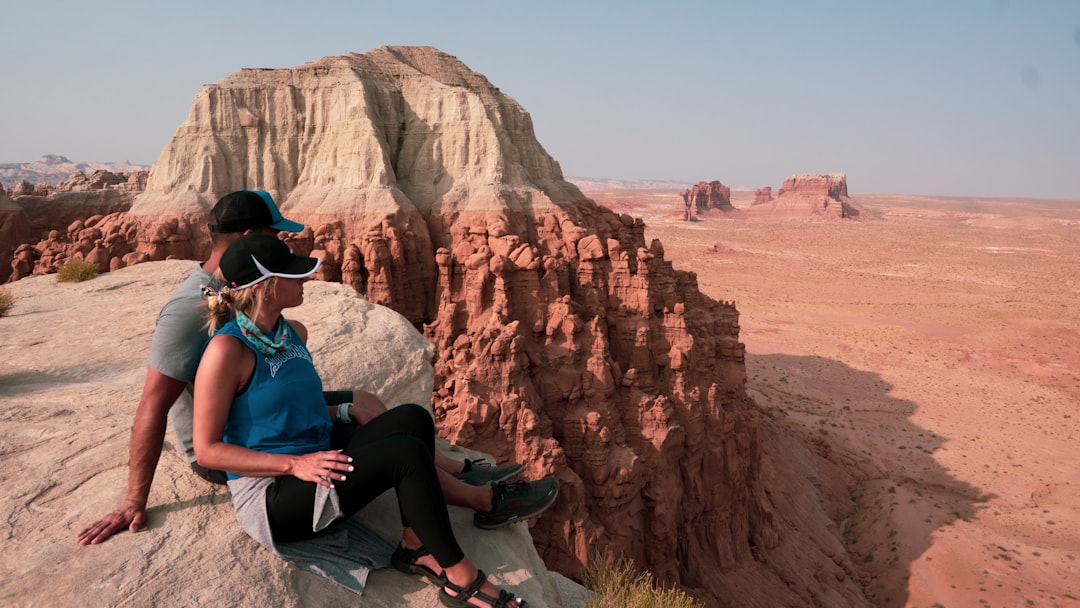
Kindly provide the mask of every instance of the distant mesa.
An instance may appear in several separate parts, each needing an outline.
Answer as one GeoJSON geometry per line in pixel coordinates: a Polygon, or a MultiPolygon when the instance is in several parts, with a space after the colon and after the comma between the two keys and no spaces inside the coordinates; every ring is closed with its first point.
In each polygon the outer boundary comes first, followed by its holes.
{"type": "Polygon", "coordinates": [[[683,220],[692,221],[703,212],[710,209],[718,209],[726,212],[735,210],[731,203],[731,190],[719,181],[708,182],[702,181],[681,193],[684,206],[683,220]]]}
{"type": "Polygon", "coordinates": [[[842,173],[830,173],[828,174],[797,174],[787,178],[778,193],[778,198],[820,198],[834,200],[840,200],[848,197],[846,174],[842,173]]]}
{"type": "Polygon", "coordinates": [[[758,202],[751,209],[766,209],[770,214],[842,219],[870,219],[871,215],[859,204],[849,197],[845,173],[829,173],[827,174],[796,174],[785,179],[775,199],[758,202]]]}
{"type": "Polygon", "coordinates": [[[797,174],[786,179],[775,198],[769,185],[755,190],[749,206],[737,207],[732,204],[731,190],[719,181],[702,181],[680,193],[682,219],[688,221],[698,221],[703,214],[713,209],[723,211],[725,217],[748,219],[759,217],[824,219],[872,219],[871,215],[859,204],[848,196],[846,177],[844,173],[824,174],[797,174]]]}

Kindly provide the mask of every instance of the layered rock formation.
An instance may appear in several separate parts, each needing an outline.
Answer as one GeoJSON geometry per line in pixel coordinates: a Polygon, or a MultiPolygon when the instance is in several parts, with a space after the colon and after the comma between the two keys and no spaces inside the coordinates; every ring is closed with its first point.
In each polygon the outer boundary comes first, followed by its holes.
{"type": "Polygon", "coordinates": [[[83,171],[77,171],[73,173],[65,180],[57,184],[54,190],[58,192],[97,190],[108,189],[117,189],[141,192],[145,187],[149,175],[149,171],[134,171],[129,174],[117,173],[103,169],[94,170],[88,177],[83,171]]]}
{"type": "MultiPolygon", "coordinates": [[[[745,368],[736,306],[702,296],[694,274],[672,268],[659,242],[646,243],[641,220],[613,213],[583,196],[536,140],[528,113],[484,78],[447,54],[427,47],[382,47],[366,53],[329,57],[291,69],[244,69],[198,91],[187,120],[153,165],[144,191],[129,210],[71,227],[59,238],[105,244],[110,235],[124,235],[132,254],[151,259],[201,256],[206,244],[205,215],[217,197],[239,188],[268,189],[288,216],[308,224],[308,230],[288,237],[296,249],[324,257],[320,278],[348,283],[373,302],[396,309],[420,328],[436,347],[433,410],[445,438],[525,465],[529,476],[556,474],[563,485],[558,502],[531,528],[537,547],[550,567],[576,577],[583,562],[606,553],[628,555],[667,584],[681,584],[715,605],[734,604],[813,603],[843,587],[845,596],[858,596],[843,579],[843,551],[826,565],[803,565],[815,543],[799,537],[800,557],[768,563],[781,549],[781,529],[798,537],[801,528],[780,523],[764,480],[760,413],[745,393],[745,368]],[[779,585],[783,592],[752,596],[767,585],[779,585]]],[[[730,192],[716,181],[693,196],[730,203],[730,192]]]]}
{"type": "Polygon", "coordinates": [[[683,191],[681,195],[684,205],[684,220],[689,221],[693,219],[695,214],[700,214],[709,209],[718,209],[726,212],[735,210],[731,203],[730,189],[719,181],[715,180],[711,182],[700,181],[689,189],[683,191]]]}
{"type": "Polygon", "coordinates": [[[186,222],[172,216],[151,224],[133,219],[127,215],[136,194],[144,190],[149,171],[137,170],[127,174],[97,168],[88,176],[81,170],[75,171],[65,180],[53,186],[42,184],[35,186],[23,179],[12,188],[13,199],[1,194],[8,202],[6,211],[0,210],[0,223],[0,274],[10,282],[30,275],[51,273],[70,258],[91,260],[104,272],[147,260],[162,260],[171,257],[191,257],[208,245],[188,228],[186,222]],[[4,228],[5,222],[20,225],[19,231],[4,228]],[[3,276],[3,270],[10,267],[10,274],[3,276]]]}
{"type": "Polygon", "coordinates": [[[35,186],[26,180],[20,180],[11,188],[11,196],[20,196],[33,195],[35,192],[35,186]]]}
{"type": "Polygon", "coordinates": [[[768,186],[755,190],[754,199],[752,204],[756,205],[773,201],[772,188],[769,186],[768,186]]]}
{"type": "Polygon", "coordinates": [[[836,200],[840,200],[848,197],[846,178],[845,173],[832,173],[828,174],[797,174],[786,178],[778,194],[778,198],[789,196],[800,196],[812,198],[816,197],[836,200]]]}
{"type": "Polygon", "coordinates": [[[755,205],[767,205],[770,212],[783,214],[848,219],[870,219],[869,215],[864,208],[848,196],[846,177],[845,173],[832,173],[828,174],[798,174],[788,177],[784,182],[775,199],[758,201],[755,196],[755,205]]]}
{"type": "MultiPolygon", "coordinates": [[[[288,216],[308,224],[310,231],[291,237],[294,247],[324,256],[324,278],[350,283],[374,302],[390,306],[420,325],[437,347],[434,409],[441,432],[451,440],[525,463],[531,476],[555,473],[564,485],[558,503],[534,526],[533,535],[548,565],[573,575],[597,550],[628,555],[669,583],[707,589],[715,569],[751,560],[750,544],[765,548],[776,543],[770,507],[758,485],[757,413],[744,393],[743,347],[738,340],[738,312],[732,304],[702,297],[693,274],[672,269],[659,243],[645,243],[643,223],[595,205],[563,178],[560,168],[536,141],[529,115],[517,103],[454,58],[431,48],[384,47],[362,55],[332,57],[286,70],[243,70],[199,91],[187,120],[153,166],[146,190],[131,207],[135,218],[202,215],[221,194],[242,187],[270,190],[288,216]]],[[[722,189],[706,186],[701,196],[719,196],[722,189]]]]}

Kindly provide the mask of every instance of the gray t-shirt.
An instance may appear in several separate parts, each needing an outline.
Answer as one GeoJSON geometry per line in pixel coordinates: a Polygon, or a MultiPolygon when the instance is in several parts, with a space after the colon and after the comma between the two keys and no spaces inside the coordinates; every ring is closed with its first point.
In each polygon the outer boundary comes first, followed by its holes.
{"type": "Polygon", "coordinates": [[[189,462],[195,462],[192,440],[193,396],[192,389],[196,371],[203,351],[210,338],[205,325],[207,309],[201,287],[205,285],[217,288],[212,276],[197,265],[187,279],[175,290],[158,315],[148,358],[149,366],[168,377],[186,382],[187,386],[170,411],[179,449],[185,453],[189,462]]]}

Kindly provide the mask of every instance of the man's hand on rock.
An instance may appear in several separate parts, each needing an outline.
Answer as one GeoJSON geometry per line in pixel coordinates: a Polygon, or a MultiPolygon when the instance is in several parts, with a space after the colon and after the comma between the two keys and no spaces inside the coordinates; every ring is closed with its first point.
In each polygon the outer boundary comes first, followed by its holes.
{"type": "Polygon", "coordinates": [[[96,522],[85,528],[77,536],[77,542],[82,545],[97,544],[103,542],[112,536],[126,529],[132,532],[138,532],[144,529],[148,518],[145,508],[126,500],[121,506],[96,522]]]}

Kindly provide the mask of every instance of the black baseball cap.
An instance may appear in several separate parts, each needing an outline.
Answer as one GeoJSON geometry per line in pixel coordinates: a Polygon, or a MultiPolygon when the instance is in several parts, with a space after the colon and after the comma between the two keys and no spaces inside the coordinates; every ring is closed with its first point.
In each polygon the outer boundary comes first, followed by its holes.
{"type": "Polygon", "coordinates": [[[216,222],[209,227],[211,231],[219,233],[236,233],[268,227],[280,231],[299,232],[305,229],[303,225],[283,217],[270,194],[260,190],[239,190],[225,195],[216,203],[211,212],[216,222]]]}
{"type": "Polygon", "coordinates": [[[233,289],[247,288],[273,276],[287,278],[300,278],[312,275],[320,265],[322,259],[295,255],[287,244],[272,235],[253,233],[241,237],[230,245],[222,255],[219,264],[219,268],[229,287],[233,289]]]}

